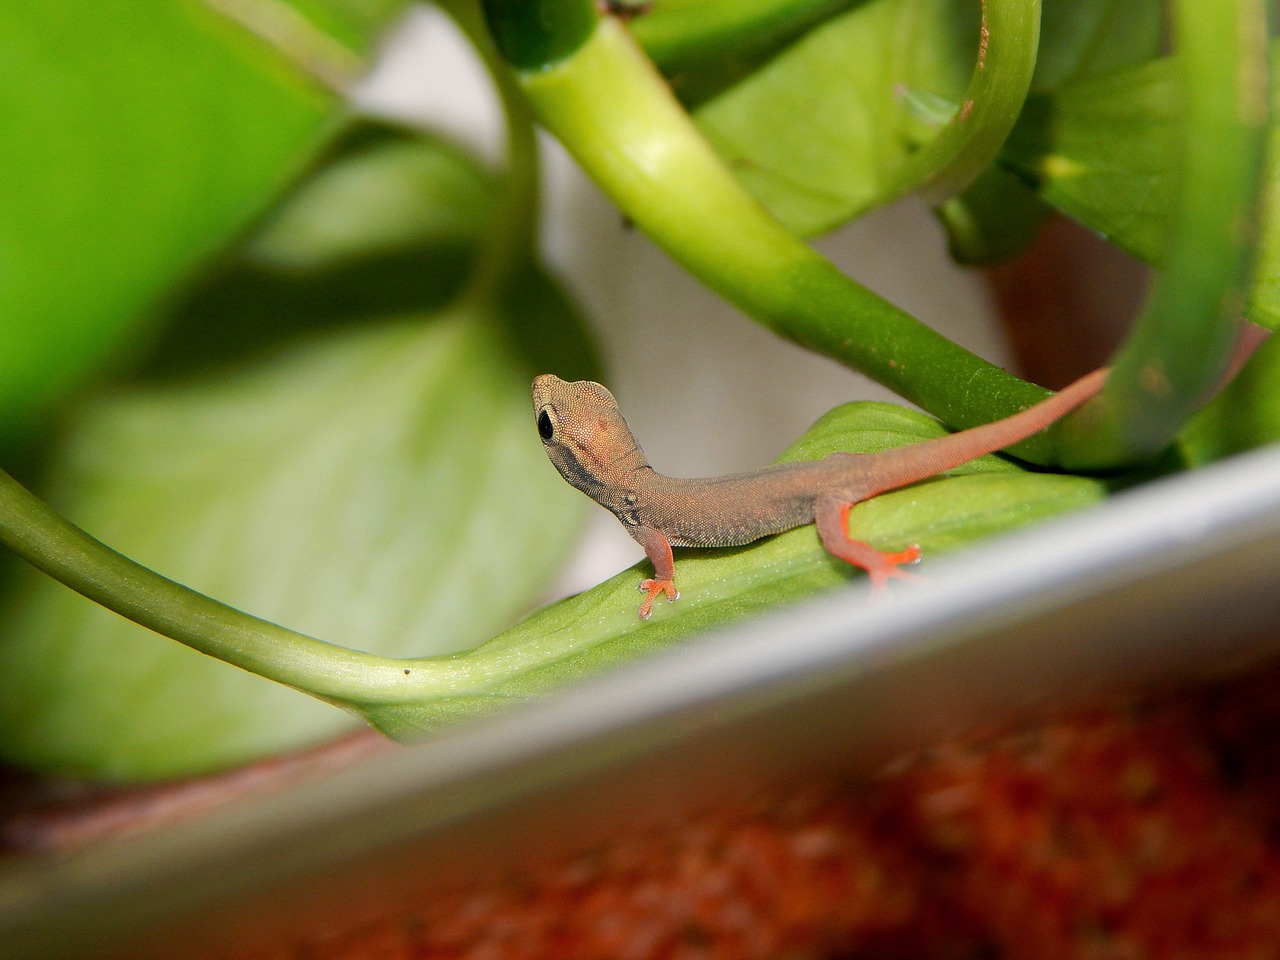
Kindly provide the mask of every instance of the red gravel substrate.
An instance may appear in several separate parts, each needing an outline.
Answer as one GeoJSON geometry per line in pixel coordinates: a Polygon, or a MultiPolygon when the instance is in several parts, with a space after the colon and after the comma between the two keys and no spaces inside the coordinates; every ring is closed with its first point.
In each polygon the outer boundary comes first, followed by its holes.
{"type": "Polygon", "coordinates": [[[1092,709],[919,752],[873,780],[808,784],[717,811],[669,832],[640,838],[510,880],[506,885],[422,904],[418,910],[298,947],[278,960],[597,958],[612,960],[935,958],[939,960],[1093,958],[1280,958],[1280,672],[1270,672],[1214,688],[1111,709],[1092,709]]]}

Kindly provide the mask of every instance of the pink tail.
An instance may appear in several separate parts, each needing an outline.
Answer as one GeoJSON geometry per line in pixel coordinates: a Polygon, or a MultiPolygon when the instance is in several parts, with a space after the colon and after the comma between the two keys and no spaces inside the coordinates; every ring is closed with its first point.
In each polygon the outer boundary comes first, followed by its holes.
{"type": "Polygon", "coordinates": [[[877,487],[865,495],[871,496],[907,485],[947,471],[984,455],[1004,449],[1044,429],[1074,410],[1099,393],[1105,382],[1109,370],[1102,368],[1084,376],[1057,393],[1027,409],[1003,419],[938,438],[919,442],[884,453],[884,462],[874,471],[877,487]]]}

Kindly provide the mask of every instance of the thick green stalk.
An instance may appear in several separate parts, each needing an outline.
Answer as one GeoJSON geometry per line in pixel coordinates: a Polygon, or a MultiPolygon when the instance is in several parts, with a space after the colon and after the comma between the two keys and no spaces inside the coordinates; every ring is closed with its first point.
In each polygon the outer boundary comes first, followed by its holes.
{"type": "MultiPolygon", "coordinates": [[[[953,343],[846,276],[784,228],[746,193],[711,149],[623,26],[605,17],[583,45],[563,60],[518,74],[539,121],[558,137],[620,208],[692,273],[773,331],[858,369],[958,428],[995,419],[1042,399],[1046,391],[1013,377],[953,343]]],[[[1040,462],[1053,461],[1052,450],[1042,437],[1019,447],[1019,454],[1040,462]]]]}
{"type": "Polygon", "coordinates": [[[1263,0],[1180,0],[1174,6],[1174,37],[1181,82],[1183,124],[1181,183],[1162,271],[1135,328],[1113,363],[1113,372],[1103,393],[1057,429],[1067,464],[1079,467],[1112,466],[1149,457],[1167,445],[1218,385],[1233,355],[1257,237],[1268,108],[1265,8],[1263,0]]]}

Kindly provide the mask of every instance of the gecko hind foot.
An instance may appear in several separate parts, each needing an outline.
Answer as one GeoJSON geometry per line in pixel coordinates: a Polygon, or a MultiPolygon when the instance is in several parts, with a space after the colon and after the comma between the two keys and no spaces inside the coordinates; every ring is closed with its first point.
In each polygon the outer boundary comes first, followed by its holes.
{"type": "Polygon", "coordinates": [[[639,583],[637,588],[640,592],[648,594],[638,609],[640,619],[647,620],[651,617],[653,600],[661,593],[665,595],[668,602],[673,602],[679,598],[679,593],[676,589],[673,580],[669,579],[662,580],[654,578],[648,578],[639,583]]]}
{"type": "Polygon", "coordinates": [[[875,559],[868,563],[862,562],[868,558],[861,558],[856,562],[865,569],[869,577],[873,591],[880,591],[886,589],[890,579],[913,580],[921,579],[920,575],[900,567],[918,564],[923,556],[919,545],[914,544],[903,550],[895,552],[875,551],[875,559]]]}

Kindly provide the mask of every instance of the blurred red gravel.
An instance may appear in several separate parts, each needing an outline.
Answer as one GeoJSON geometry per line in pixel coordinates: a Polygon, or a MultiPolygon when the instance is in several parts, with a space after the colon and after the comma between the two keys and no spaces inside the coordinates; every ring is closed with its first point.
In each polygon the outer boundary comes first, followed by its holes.
{"type": "Polygon", "coordinates": [[[806,784],[718,810],[669,832],[641,837],[487,888],[420,905],[421,909],[296,947],[287,960],[514,960],[518,958],[597,958],[611,960],[723,960],[922,957],[940,960],[1094,958],[1261,958],[1280,954],[1280,674],[1273,671],[1212,688],[1113,707],[1084,710],[935,747],[901,759],[876,779],[806,784]]]}

